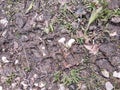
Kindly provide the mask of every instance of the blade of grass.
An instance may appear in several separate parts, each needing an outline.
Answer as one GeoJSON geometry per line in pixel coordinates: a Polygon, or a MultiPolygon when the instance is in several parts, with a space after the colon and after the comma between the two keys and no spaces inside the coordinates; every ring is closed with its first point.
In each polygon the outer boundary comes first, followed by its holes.
{"type": "Polygon", "coordinates": [[[89,19],[88,26],[87,24],[87,29],[85,30],[88,30],[89,26],[96,20],[99,15],[99,14],[102,10],[102,7],[99,7],[101,8],[95,9],[93,10],[91,15],[89,19]]]}
{"type": "Polygon", "coordinates": [[[32,0],[32,1],[27,10],[26,9],[26,14],[33,8],[34,0],[32,0]]]}
{"type": "Polygon", "coordinates": [[[50,31],[53,32],[54,31],[53,24],[51,22],[49,26],[50,27],[50,31]]]}

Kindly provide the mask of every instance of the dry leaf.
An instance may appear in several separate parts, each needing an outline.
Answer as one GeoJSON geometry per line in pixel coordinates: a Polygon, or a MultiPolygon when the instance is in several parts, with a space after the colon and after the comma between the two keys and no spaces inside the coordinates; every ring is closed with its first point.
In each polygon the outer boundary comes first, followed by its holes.
{"type": "Polygon", "coordinates": [[[95,55],[95,53],[96,55],[99,50],[99,45],[95,44],[93,45],[84,45],[84,46],[88,51],[89,49],[89,52],[95,55]]]}

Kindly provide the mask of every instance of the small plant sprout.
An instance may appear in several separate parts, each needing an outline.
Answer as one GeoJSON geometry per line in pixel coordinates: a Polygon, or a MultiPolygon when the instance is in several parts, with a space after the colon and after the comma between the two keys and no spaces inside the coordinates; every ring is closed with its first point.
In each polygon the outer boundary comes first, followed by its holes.
{"type": "Polygon", "coordinates": [[[65,44],[65,39],[66,41],[65,37],[63,37],[57,41],[60,42],[58,43],[65,44]]]}
{"type": "Polygon", "coordinates": [[[71,39],[66,43],[66,47],[70,48],[73,44],[75,41],[75,39],[71,39]]]}

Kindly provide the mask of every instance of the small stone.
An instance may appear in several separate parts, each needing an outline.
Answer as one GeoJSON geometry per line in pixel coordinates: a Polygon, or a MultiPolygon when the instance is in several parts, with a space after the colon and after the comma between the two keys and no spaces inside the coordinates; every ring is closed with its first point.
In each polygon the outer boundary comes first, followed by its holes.
{"type": "Polygon", "coordinates": [[[16,82],[20,82],[21,78],[20,80],[20,77],[16,77],[15,80],[16,82]]]}
{"type": "Polygon", "coordinates": [[[38,87],[39,85],[39,83],[34,83],[34,86],[38,87]]]}
{"type": "Polygon", "coordinates": [[[58,43],[64,44],[65,40],[66,40],[65,37],[63,37],[57,41],[60,42],[58,43]]]}
{"type": "Polygon", "coordinates": [[[15,40],[14,42],[14,49],[16,50],[19,46],[17,42],[15,40]]]}
{"type": "Polygon", "coordinates": [[[22,81],[21,84],[22,84],[24,89],[25,89],[29,86],[24,82],[26,81],[22,81]]]}
{"type": "Polygon", "coordinates": [[[116,16],[118,17],[113,17],[111,20],[111,22],[116,23],[120,23],[120,17],[116,16]]]}
{"type": "Polygon", "coordinates": [[[43,45],[42,49],[45,50],[45,47],[43,45]]]}
{"type": "Polygon", "coordinates": [[[42,90],[46,90],[46,88],[44,87],[42,88],[40,89],[42,90]]]}
{"type": "Polygon", "coordinates": [[[24,43],[25,42],[29,40],[27,36],[26,35],[22,35],[21,39],[24,43]]]}
{"type": "Polygon", "coordinates": [[[73,84],[69,85],[69,90],[76,90],[77,87],[76,84],[73,84]]]}
{"type": "Polygon", "coordinates": [[[1,76],[1,83],[7,82],[6,81],[8,78],[4,76],[1,76]]]}
{"type": "Polygon", "coordinates": [[[76,29],[80,26],[79,25],[77,22],[72,22],[72,27],[76,29]]]}
{"type": "Polygon", "coordinates": [[[41,88],[45,87],[46,83],[42,81],[39,83],[39,87],[41,88]]]}
{"type": "Polygon", "coordinates": [[[78,8],[75,13],[76,16],[81,16],[86,14],[86,12],[83,6],[82,6],[78,8]]]}
{"type": "Polygon", "coordinates": [[[64,84],[60,84],[59,86],[59,90],[65,90],[65,88],[64,84]]]}
{"type": "Polygon", "coordinates": [[[28,89],[30,90],[38,90],[38,88],[34,87],[32,88],[28,89]]]}
{"type": "Polygon", "coordinates": [[[118,35],[116,31],[109,33],[110,36],[113,37],[118,35]]]}
{"type": "Polygon", "coordinates": [[[66,47],[70,48],[73,44],[75,41],[75,39],[71,39],[66,43],[66,47]]]}
{"type": "Polygon", "coordinates": [[[19,62],[19,60],[15,60],[15,64],[16,66],[19,62]]]}
{"type": "Polygon", "coordinates": [[[34,73],[33,78],[37,79],[35,78],[38,78],[38,76],[39,75],[35,74],[34,73]]]}
{"type": "Polygon", "coordinates": [[[113,77],[120,78],[120,72],[114,71],[113,73],[113,77]]]}
{"type": "Polygon", "coordinates": [[[45,21],[44,20],[44,15],[43,14],[38,16],[37,15],[36,21],[41,22],[45,21]]]}
{"type": "Polygon", "coordinates": [[[84,84],[81,85],[81,90],[87,90],[87,86],[84,84]]]}
{"type": "Polygon", "coordinates": [[[101,72],[104,77],[109,78],[109,72],[105,69],[104,68],[101,72]]]}
{"type": "Polygon", "coordinates": [[[12,88],[15,88],[17,84],[18,83],[13,83],[11,84],[12,88]]]}
{"type": "Polygon", "coordinates": [[[3,88],[4,87],[0,86],[0,90],[3,90],[3,88]]]}
{"type": "Polygon", "coordinates": [[[92,26],[90,26],[89,28],[90,32],[92,30],[96,30],[97,27],[94,25],[92,26]]]}
{"type": "Polygon", "coordinates": [[[113,90],[114,87],[113,86],[111,83],[112,82],[106,82],[105,85],[106,90],[113,90]]]}
{"type": "Polygon", "coordinates": [[[7,37],[6,36],[8,30],[5,30],[2,34],[3,37],[7,37]]]}
{"type": "Polygon", "coordinates": [[[2,24],[5,28],[7,26],[8,22],[6,18],[4,18],[0,20],[0,24],[2,24]]]}
{"type": "Polygon", "coordinates": [[[9,63],[9,62],[5,56],[2,56],[2,61],[5,63],[9,63]]]}

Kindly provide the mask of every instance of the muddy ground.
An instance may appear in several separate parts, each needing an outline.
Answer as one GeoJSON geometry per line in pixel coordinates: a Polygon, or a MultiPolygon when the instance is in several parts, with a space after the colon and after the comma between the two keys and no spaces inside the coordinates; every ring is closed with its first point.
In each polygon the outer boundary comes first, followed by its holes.
{"type": "MultiPolygon", "coordinates": [[[[105,21],[97,20],[90,26],[88,31],[87,38],[83,38],[84,36],[82,27],[84,28],[86,27],[91,14],[91,11],[86,7],[87,3],[82,2],[86,0],[0,0],[0,90],[114,90],[120,90],[120,79],[119,75],[114,77],[113,72],[120,72],[120,18],[118,15],[114,15],[114,17],[110,17],[105,23],[105,21]],[[62,38],[66,38],[65,43],[67,43],[72,37],[75,41],[70,48],[58,41],[62,38]],[[109,87],[114,87],[111,89],[105,89],[109,87]]],[[[120,0],[107,0],[108,4],[107,8],[111,10],[120,9],[120,0]]],[[[90,2],[95,4],[94,0],[90,2]]]]}

